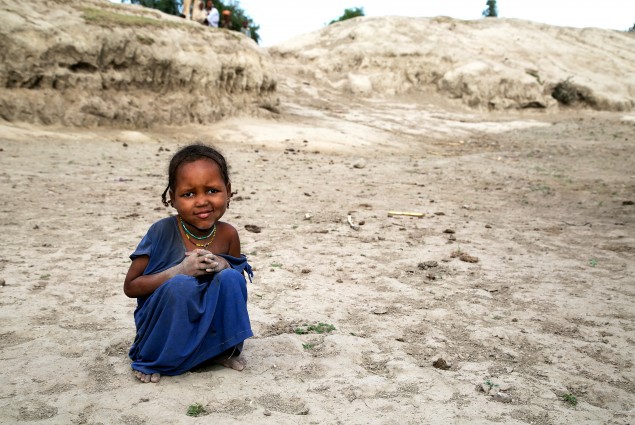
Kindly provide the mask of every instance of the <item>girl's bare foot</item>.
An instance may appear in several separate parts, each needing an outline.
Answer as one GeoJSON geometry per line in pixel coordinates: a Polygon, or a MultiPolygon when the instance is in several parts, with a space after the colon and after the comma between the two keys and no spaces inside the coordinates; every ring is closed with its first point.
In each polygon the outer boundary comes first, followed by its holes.
{"type": "Polygon", "coordinates": [[[212,360],[213,362],[222,366],[233,369],[238,371],[242,371],[245,367],[245,362],[243,358],[237,356],[235,357],[225,357],[221,355],[212,360]]]}
{"type": "Polygon", "coordinates": [[[137,378],[142,382],[147,383],[151,382],[152,383],[156,383],[160,381],[161,375],[158,373],[149,374],[145,374],[139,371],[135,370],[133,370],[133,372],[136,378],[137,378]]]}

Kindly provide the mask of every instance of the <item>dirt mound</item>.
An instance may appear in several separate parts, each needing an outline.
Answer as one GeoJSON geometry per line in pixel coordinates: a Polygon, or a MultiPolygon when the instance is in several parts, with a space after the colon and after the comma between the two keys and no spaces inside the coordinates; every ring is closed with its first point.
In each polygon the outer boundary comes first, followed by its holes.
{"type": "Polygon", "coordinates": [[[154,123],[169,124],[203,123],[244,112],[255,115],[276,109],[276,82],[270,57],[252,41],[238,33],[212,29],[149,9],[94,0],[51,1],[44,8],[40,2],[0,0],[0,119],[48,124],[59,123],[66,125],[114,125],[138,128],[150,126],[154,123]]]}
{"type": "Polygon", "coordinates": [[[564,93],[564,99],[571,99],[597,109],[616,110],[632,110],[635,106],[635,37],[631,34],[608,30],[563,28],[513,19],[483,19],[475,21],[463,21],[445,17],[429,18],[382,17],[378,18],[359,18],[335,24],[270,48],[270,52],[276,60],[304,79],[349,93],[364,96],[385,95],[432,91],[457,99],[472,107],[487,109],[525,108],[530,107],[546,108],[558,104],[552,95],[558,84],[566,82],[572,93],[564,93]]]}

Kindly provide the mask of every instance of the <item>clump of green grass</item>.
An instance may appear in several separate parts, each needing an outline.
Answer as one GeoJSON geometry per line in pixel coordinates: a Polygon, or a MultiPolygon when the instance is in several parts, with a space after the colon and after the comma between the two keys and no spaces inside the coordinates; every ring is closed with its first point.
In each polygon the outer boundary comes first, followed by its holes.
{"type": "Polygon", "coordinates": [[[293,331],[297,334],[301,334],[316,333],[318,334],[329,333],[337,329],[333,325],[325,323],[320,322],[315,325],[309,325],[305,324],[304,327],[298,327],[293,331]]]}
{"type": "Polygon", "coordinates": [[[189,406],[188,405],[187,413],[186,411],[187,416],[197,417],[205,413],[205,409],[204,408],[200,403],[196,403],[189,406]]]}
{"type": "Polygon", "coordinates": [[[563,401],[572,406],[576,406],[578,402],[577,397],[572,394],[568,393],[567,394],[563,394],[561,397],[563,401]]]}
{"type": "Polygon", "coordinates": [[[137,27],[141,26],[158,28],[175,27],[181,27],[190,26],[190,25],[164,20],[154,19],[149,17],[136,15],[119,13],[102,9],[86,7],[87,8],[83,8],[83,17],[86,21],[96,25],[107,26],[117,25],[118,26],[132,26],[137,27]]]}
{"type": "Polygon", "coordinates": [[[594,258],[590,258],[592,259],[589,259],[589,265],[592,267],[596,267],[598,264],[598,260],[594,258]]]}
{"type": "Polygon", "coordinates": [[[304,343],[303,345],[302,343],[303,349],[308,350],[312,350],[315,346],[315,344],[309,343],[304,343]]]}

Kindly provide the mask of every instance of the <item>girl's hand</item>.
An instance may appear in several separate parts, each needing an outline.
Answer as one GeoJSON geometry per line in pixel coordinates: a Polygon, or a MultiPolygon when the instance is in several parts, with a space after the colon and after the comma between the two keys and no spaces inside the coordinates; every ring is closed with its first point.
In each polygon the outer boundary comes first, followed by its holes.
{"type": "Polygon", "coordinates": [[[211,253],[205,254],[205,258],[207,262],[208,268],[205,270],[209,273],[219,272],[225,269],[230,267],[229,263],[223,257],[217,256],[210,252],[211,253]]]}
{"type": "Polygon", "coordinates": [[[178,267],[180,268],[179,272],[183,274],[194,276],[200,276],[209,273],[218,272],[229,267],[228,262],[224,259],[215,255],[209,251],[202,249],[198,249],[185,253],[186,257],[178,267]]]}

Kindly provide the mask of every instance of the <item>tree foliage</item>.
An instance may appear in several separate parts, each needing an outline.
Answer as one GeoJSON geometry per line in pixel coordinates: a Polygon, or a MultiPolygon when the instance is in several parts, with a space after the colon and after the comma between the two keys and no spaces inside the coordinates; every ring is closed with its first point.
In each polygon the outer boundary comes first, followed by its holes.
{"type": "Polygon", "coordinates": [[[365,16],[364,10],[363,7],[357,7],[355,8],[349,8],[345,9],[343,15],[336,19],[329,22],[329,26],[330,25],[334,23],[339,22],[357,17],[364,16],[365,16]]]}
{"type": "Polygon", "coordinates": [[[486,9],[481,14],[485,17],[497,17],[498,15],[497,3],[496,0],[487,0],[486,5],[487,5],[486,9]]]}
{"type": "Polygon", "coordinates": [[[635,33],[635,23],[632,27],[627,30],[628,32],[635,33]]]}
{"type": "MultiPolygon", "coordinates": [[[[214,5],[222,15],[222,11],[227,10],[231,11],[231,30],[240,31],[244,21],[248,22],[251,32],[251,38],[257,43],[261,40],[258,33],[260,26],[253,21],[240,6],[239,1],[235,0],[229,0],[227,4],[222,0],[213,0],[214,5]]],[[[181,10],[183,6],[182,0],[127,0],[127,2],[134,4],[138,4],[142,6],[159,10],[165,13],[177,16],[181,14],[181,10]]],[[[198,7],[199,0],[192,0],[192,7],[198,7]]]]}

